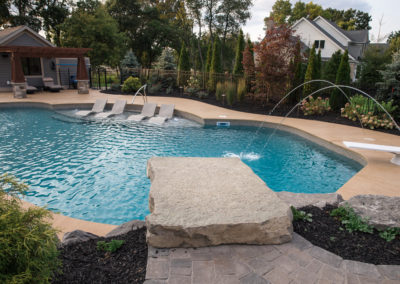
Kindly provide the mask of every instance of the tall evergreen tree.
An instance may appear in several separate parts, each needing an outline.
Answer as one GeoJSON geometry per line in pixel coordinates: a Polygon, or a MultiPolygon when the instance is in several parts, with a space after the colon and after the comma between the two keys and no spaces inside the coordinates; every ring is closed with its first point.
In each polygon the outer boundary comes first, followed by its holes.
{"type": "Polygon", "coordinates": [[[315,68],[315,75],[314,79],[321,79],[322,72],[321,70],[322,68],[321,63],[322,65],[321,53],[321,49],[319,49],[317,54],[315,68]]]}
{"type": "Polygon", "coordinates": [[[222,69],[220,49],[220,41],[218,37],[217,36],[214,40],[214,41],[211,64],[209,78],[209,89],[213,91],[215,90],[215,88],[217,81],[216,77],[216,73],[222,73],[223,71],[222,69]]]}
{"type": "Polygon", "coordinates": [[[339,67],[341,60],[342,54],[340,50],[338,50],[334,53],[333,53],[331,57],[327,63],[325,64],[322,77],[325,80],[329,81],[333,83],[336,81],[336,77],[337,71],[339,68],[339,67]]]}
{"type": "Polygon", "coordinates": [[[179,87],[180,86],[185,86],[187,82],[188,78],[188,76],[181,72],[190,71],[190,66],[189,55],[185,45],[184,40],[182,43],[179,60],[178,67],[178,79],[177,79],[179,87]]]}
{"type": "MultiPolygon", "coordinates": [[[[341,61],[337,72],[336,79],[335,83],[338,85],[349,85],[351,81],[350,74],[350,68],[348,55],[348,51],[346,50],[341,58],[341,61]]],[[[340,108],[344,106],[346,102],[346,97],[342,94],[340,90],[336,89],[335,88],[330,97],[330,105],[332,109],[332,110],[336,111],[340,110],[340,108]]]]}
{"type": "MultiPolygon", "coordinates": [[[[302,63],[301,56],[301,45],[299,40],[296,44],[295,51],[295,55],[293,60],[294,76],[292,82],[292,88],[295,88],[300,85],[304,82],[304,76],[302,63]]],[[[300,88],[295,91],[292,94],[289,98],[289,102],[293,104],[298,103],[301,97],[301,95],[302,89],[300,88]]]]}
{"type": "Polygon", "coordinates": [[[244,31],[240,30],[238,39],[237,40],[236,50],[235,63],[233,71],[233,74],[237,75],[239,74],[243,74],[243,67],[242,63],[243,57],[243,51],[245,47],[245,43],[244,39],[243,32],[244,31]]]}
{"type": "Polygon", "coordinates": [[[213,48],[212,41],[210,38],[208,45],[207,51],[206,60],[205,72],[210,72],[212,56],[212,50],[213,48]]]}
{"type": "MultiPolygon", "coordinates": [[[[304,82],[307,82],[315,79],[316,69],[316,57],[315,48],[314,44],[312,48],[310,51],[308,61],[304,82]]],[[[312,83],[304,85],[303,90],[303,97],[307,96],[312,93],[315,89],[315,83],[312,83]]]]}

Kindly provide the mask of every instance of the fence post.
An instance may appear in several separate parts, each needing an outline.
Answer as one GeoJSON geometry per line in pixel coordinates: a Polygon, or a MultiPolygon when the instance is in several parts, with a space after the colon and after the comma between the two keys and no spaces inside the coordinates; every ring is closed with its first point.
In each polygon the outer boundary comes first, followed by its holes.
{"type": "Polygon", "coordinates": [[[97,76],[98,74],[98,89],[101,90],[100,75],[100,70],[99,68],[97,74],[98,72],[97,76]]]}
{"type": "Polygon", "coordinates": [[[89,69],[89,87],[92,88],[92,70],[90,66],[89,69]]]}
{"type": "Polygon", "coordinates": [[[105,90],[107,90],[107,71],[105,68],[104,72],[105,84],[105,90]]]}

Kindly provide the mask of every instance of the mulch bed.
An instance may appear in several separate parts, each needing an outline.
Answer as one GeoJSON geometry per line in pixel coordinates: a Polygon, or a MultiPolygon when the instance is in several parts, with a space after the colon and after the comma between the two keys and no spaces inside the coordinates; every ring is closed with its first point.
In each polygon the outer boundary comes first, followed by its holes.
{"type": "Polygon", "coordinates": [[[309,206],[298,209],[312,214],[312,222],[299,220],[293,222],[294,231],[315,245],[325,249],[345,259],[375,264],[400,265],[400,238],[399,234],[393,241],[388,242],[380,237],[375,229],[373,234],[358,232],[349,233],[338,220],[330,216],[330,212],[337,207],[333,206],[327,206],[322,209],[312,206],[309,206]]]}
{"type": "Polygon", "coordinates": [[[56,276],[51,283],[143,283],[145,279],[147,260],[146,228],[142,228],[117,237],[107,238],[100,238],[66,246],[60,249],[60,258],[62,262],[62,274],[56,276]],[[115,253],[108,253],[97,250],[97,241],[109,241],[113,239],[126,241],[115,253]]]}
{"type": "MultiPolygon", "coordinates": [[[[148,96],[175,97],[179,97],[194,100],[229,109],[245,112],[260,114],[268,114],[272,110],[276,103],[271,103],[264,106],[255,104],[252,100],[246,99],[239,104],[235,104],[231,107],[226,104],[222,104],[222,102],[216,100],[215,96],[210,96],[207,98],[200,99],[195,96],[191,96],[185,93],[184,94],[174,93],[167,95],[162,92],[154,94],[148,96]]],[[[360,121],[353,121],[340,116],[342,115],[332,112],[330,112],[324,115],[319,115],[305,116],[299,108],[295,109],[288,117],[322,121],[340,124],[357,127],[361,127],[360,121]]],[[[279,107],[271,115],[278,116],[284,116],[294,107],[291,105],[283,104],[279,107]]],[[[377,131],[396,135],[400,135],[400,131],[396,129],[374,129],[377,131]]],[[[114,95],[126,95],[125,93],[117,92],[110,89],[101,91],[103,93],[114,95]]]]}

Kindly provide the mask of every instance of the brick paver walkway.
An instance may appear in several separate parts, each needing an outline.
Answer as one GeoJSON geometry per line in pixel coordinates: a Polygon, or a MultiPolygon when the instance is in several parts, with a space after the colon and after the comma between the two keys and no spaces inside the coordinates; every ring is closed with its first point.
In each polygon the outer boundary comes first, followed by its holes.
{"type": "Polygon", "coordinates": [[[354,261],[344,260],[340,257],[325,250],[313,245],[302,237],[294,233],[292,242],[281,245],[266,245],[262,246],[242,245],[226,245],[194,249],[190,248],[158,249],[150,247],[147,266],[146,280],[145,284],[180,283],[199,283],[203,284],[222,283],[230,284],[241,283],[257,284],[268,283],[299,283],[303,284],[312,283],[357,283],[361,284],[368,283],[400,283],[400,266],[375,265],[354,261]]]}

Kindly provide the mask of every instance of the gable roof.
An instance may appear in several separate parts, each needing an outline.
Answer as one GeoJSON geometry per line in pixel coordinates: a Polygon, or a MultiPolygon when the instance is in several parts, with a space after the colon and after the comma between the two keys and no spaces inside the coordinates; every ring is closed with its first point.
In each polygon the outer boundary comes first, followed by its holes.
{"type": "MultiPolygon", "coordinates": [[[[297,25],[301,22],[304,21],[315,28],[318,31],[324,35],[333,43],[340,49],[341,49],[343,53],[347,48],[344,46],[330,34],[318,25],[313,21],[308,20],[308,19],[303,17],[303,18],[299,20],[294,24],[293,24],[292,28],[297,25]]],[[[350,58],[354,60],[356,58],[349,52],[349,54],[350,58]]]]}
{"type": "Polygon", "coordinates": [[[345,30],[341,28],[334,22],[324,18],[325,17],[319,16],[313,20],[316,21],[319,19],[321,19],[327,22],[336,29],[336,30],[347,38],[351,41],[357,43],[366,43],[369,41],[368,30],[345,30]]]}
{"type": "Polygon", "coordinates": [[[23,33],[26,32],[28,33],[36,39],[48,46],[52,47],[56,47],[54,45],[39,34],[30,28],[26,26],[16,26],[18,27],[14,27],[3,29],[5,30],[0,30],[0,46],[5,44],[9,41],[16,38],[23,33]]]}

